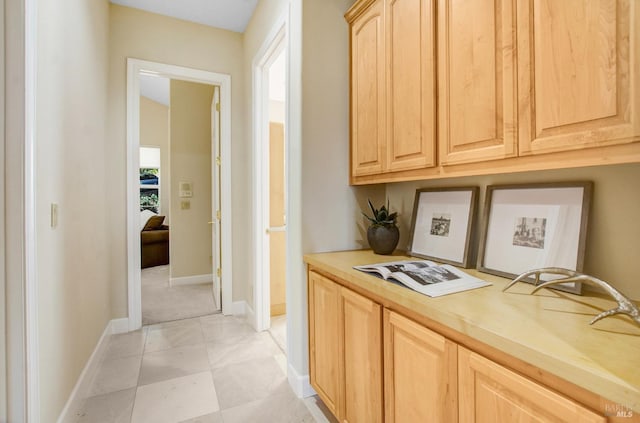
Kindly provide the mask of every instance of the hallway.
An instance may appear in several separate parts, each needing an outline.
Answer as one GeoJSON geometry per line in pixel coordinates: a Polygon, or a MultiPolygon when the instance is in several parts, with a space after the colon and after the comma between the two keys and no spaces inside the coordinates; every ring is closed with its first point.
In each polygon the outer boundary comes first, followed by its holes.
{"type": "Polygon", "coordinates": [[[317,397],[298,399],[291,390],[286,377],[286,357],[268,331],[257,333],[240,318],[218,314],[203,317],[148,326],[139,331],[113,336],[108,344],[106,353],[83,409],[76,422],[107,423],[161,423],[198,422],[202,423],[279,422],[301,423],[334,421],[317,397]]]}
{"type": "Polygon", "coordinates": [[[165,322],[181,320],[214,314],[216,310],[212,292],[212,283],[171,286],[169,282],[170,278],[170,265],[164,265],[141,269],[142,313],[142,325],[150,325],[165,322]]]}

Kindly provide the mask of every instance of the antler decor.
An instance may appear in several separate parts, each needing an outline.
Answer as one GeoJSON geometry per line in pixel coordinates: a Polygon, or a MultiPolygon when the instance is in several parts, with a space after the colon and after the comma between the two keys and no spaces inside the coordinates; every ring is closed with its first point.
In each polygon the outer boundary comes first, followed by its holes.
{"type": "Polygon", "coordinates": [[[616,300],[618,307],[603,312],[599,314],[591,320],[590,325],[603,318],[618,314],[625,314],[629,316],[634,320],[636,324],[640,325],[640,310],[635,303],[608,283],[589,275],[579,273],[568,269],[552,267],[532,270],[521,274],[517,277],[502,290],[505,291],[518,282],[528,277],[535,276],[535,287],[531,294],[533,294],[543,288],[556,284],[571,282],[581,282],[590,285],[599,287],[616,300]],[[543,274],[553,274],[566,276],[565,278],[557,279],[540,283],[540,276],[543,274]]]}

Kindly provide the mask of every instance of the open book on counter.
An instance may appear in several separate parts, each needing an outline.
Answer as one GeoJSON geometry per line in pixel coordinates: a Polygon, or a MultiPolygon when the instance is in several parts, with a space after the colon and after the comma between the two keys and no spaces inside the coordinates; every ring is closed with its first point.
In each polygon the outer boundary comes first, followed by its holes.
{"type": "Polygon", "coordinates": [[[418,292],[431,297],[436,297],[491,285],[490,283],[469,275],[453,266],[449,265],[439,265],[433,262],[424,260],[416,261],[400,261],[358,266],[353,267],[358,270],[376,275],[386,280],[396,281],[418,292]]]}

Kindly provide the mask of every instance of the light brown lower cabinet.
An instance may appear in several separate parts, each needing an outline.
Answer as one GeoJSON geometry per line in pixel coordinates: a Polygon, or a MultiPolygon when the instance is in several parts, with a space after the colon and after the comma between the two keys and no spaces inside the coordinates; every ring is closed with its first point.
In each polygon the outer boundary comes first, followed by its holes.
{"type": "Polygon", "coordinates": [[[454,342],[424,326],[361,295],[313,271],[309,271],[309,351],[311,384],[330,411],[343,423],[385,423],[442,422],[450,423],[521,422],[607,422],[607,418],[592,411],[587,407],[454,342]]]}
{"type": "Polygon", "coordinates": [[[456,355],[457,345],[444,337],[396,313],[384,309],[384,377],[385,399],[385,422],[390,423],[418,422],[449,423],[457,423],[457,364],[456,355]]]}
{"type": "Polygon", "coordinates": [[[459,414],[461,422],[565,422],[604,423],[608,419],[593,412],[579,404],[488,359],[463,347],[458,347],[459,395],[459,414]]]}
{"type": "Polygon", "coordinates": [[[330,411],[337,416],[340,404],[340,373],[339,364],[340,348],[338,342],[339,297],[341,289],[339,285],[313,272],[309,272],[309,281],[308,297],[309,305],[309,336],[310,376],[311,384],[330,411]]]}
{"type": "Polygon", "coordinates": [[[343,423],[383,423],[382,360],[382,317],[380,305],[314,272],[309,272],[309,323],[310,373],[311,385],[334,415],[343,423]]]}

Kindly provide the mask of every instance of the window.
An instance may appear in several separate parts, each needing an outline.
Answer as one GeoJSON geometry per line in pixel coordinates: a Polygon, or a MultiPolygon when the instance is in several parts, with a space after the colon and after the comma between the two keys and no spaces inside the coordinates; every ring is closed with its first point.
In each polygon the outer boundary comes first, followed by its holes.
{"type": "Polygon", "coordinates": [[[155,213],[160,213],[160,149],[156,147],[140,147],[140,211],[145,210],[149,210],[155,213]]]}

